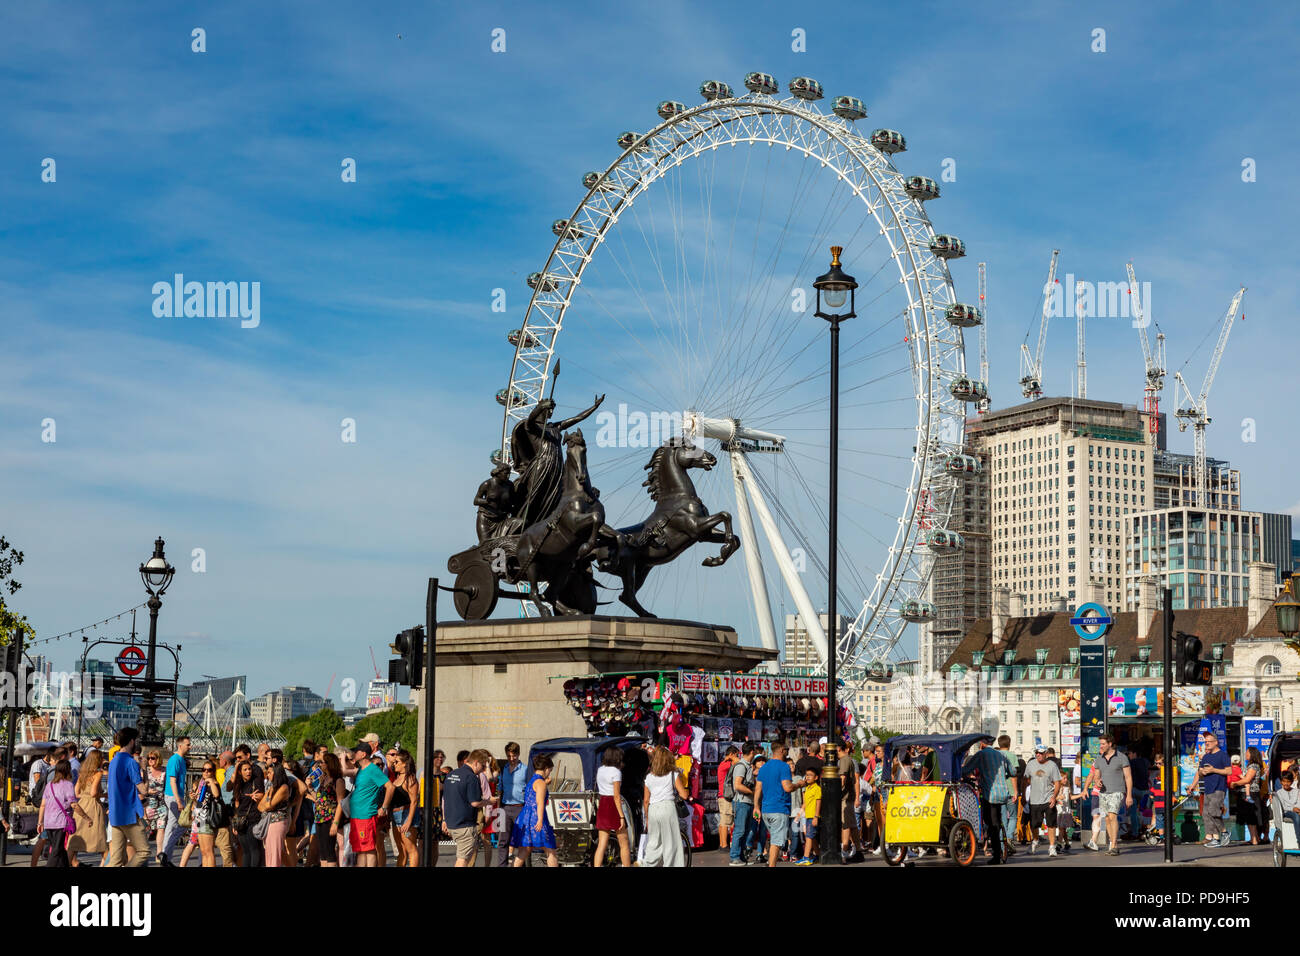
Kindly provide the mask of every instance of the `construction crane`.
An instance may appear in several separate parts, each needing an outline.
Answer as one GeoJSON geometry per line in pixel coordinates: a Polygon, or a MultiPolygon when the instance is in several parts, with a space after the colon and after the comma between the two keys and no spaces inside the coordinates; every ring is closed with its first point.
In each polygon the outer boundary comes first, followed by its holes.
{"type": "Polygon", "coordinates": [[[1242,286],[1234,296],[1225,316],[1218,341],[1198,397],[1193,400],[1191,390],[1179,371],[1174,372],[1176,379],[1186,397],[1186,406],[1180,402],[1175,414],[1179,421],[1179,430],[1184,432],[1190,423],[1194,430],[1195,464],[1194,480],[1195,484],[1195,505],[1199,508],[1208,508],[1207,485],[1207,469],[1205,427],[1213,420],[1209,417],[1207,406],[1208,395],[1218,370],[1239,307],[1246,291],[1242,286]]]}
{"type": "Polygon", "coordinates": [[[1044,287],[1041,321],[1036,351],[1031,354],[1026,342],[1022,343],[1021,366],[1021,383],[1023,396],[1027,398],[1037,398],[1042,396],[1042,365],[1053,296],[1059,249],[1054,249],[1052,253],[1047,282],[1044,287]]]}
{"type": "MultiPolygon", "coordinates": [[[[989,370],[987,352],[987,336],[988,316],[986,294],[986,263],[980,262],[978,266],[978,281],[979,307],[983,315],[983,320],[980,325],[979,333],[980,353],[980,380],[987,385],[989,381],[989,370]]],[[[977,414],[981,415],[987,413],[991,404],[991,400],[987,394],[977,400],[976,407],[977,414]]]]}
{"type": "Polygon", "coordinates": [[[1156,349],[1152,350],[1147,330],[1150,319],[1144,314],[1140,300],[1139,288],[1131,261],[1126,265],[1129,284],[1129,293],[1131,297],[1131,310],[1134,322],[1138,327],[1145,365],[1144,411],[1148,418],[1148,432],[1155,435],[1159,428],[1159,414],[1160,394],[1164,386],[1166,370],[1165,335],[1158,332],[1156,338],[1156,349]]]}
{"type": "Polygon", "coordinates": [[[1075,291],[1076,299],[1075,308],[1077,319],[1077,345],[1078,349],[1077,368],[1077,396],[1082,399],[1087,397],[1086,359],[1085,352],[1085,321],[1083,303],[1083,297],[1085,285],[1082,281],[1077,281],[1075,291]]]}

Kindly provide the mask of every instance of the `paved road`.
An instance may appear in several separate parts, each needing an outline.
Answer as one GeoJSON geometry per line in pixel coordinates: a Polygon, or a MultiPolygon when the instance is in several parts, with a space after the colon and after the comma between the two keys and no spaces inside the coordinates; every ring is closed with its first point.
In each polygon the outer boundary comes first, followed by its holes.
{"type": "MultiPolygon", "coordinates": [[[[1116,858],[1077,847],[1071,853],[1053,858],[1048,856],[1046,844],[1042,844],[1037,854],[1029,855],[1027,847],[1018,848],[1018,852],[1008,860],[1007,866],[1053,868],[1135,866],[1163,866],[1163,847],[1149,847],[1143,844],[1122,844],[1121,856],[1116,858]]],[[[1220,850],[1180,844],[1175,846],[1175,866],[1202,867],[1272,867],[1272,856],[1270,846],[1251,847],[1247,844],[1237,844],[1220,850]]],[[[729,863],[729,853],[717,850],[702,850],[693,854],[693,867],[726,867],[729,863]]],[[[25,867],[31,865],[29,848],[10,843],[7,867],[25,867]]],[[[927,856],[909,864],[918,867],[952,867],[952,862],[943,857],[927,856]]],[[[438,866],[452,867],[455,857],[454,845],[447,843],[442,846],[438,866]]],[[[873,868],[889,868],[880,857],[869,857],[862,866],[873,868]]],[[[196,851],[190,861],[190,866],[199,867],[200,859],[196,851]]],[[[987,859],[981,856],[976,862],[977,866],[987,866],[987,859]]],[[[94,857],[82,856],[84,862],[94,862],[94,857]]],[[[179,861],[180,851],[179,847],[172,859],[179,861]]],[[[485,860],[480,856],[477,865],[483,867],[485,860]]],[[[793,867],[788,863],[778,863],[779,867],[793,867]]]]}

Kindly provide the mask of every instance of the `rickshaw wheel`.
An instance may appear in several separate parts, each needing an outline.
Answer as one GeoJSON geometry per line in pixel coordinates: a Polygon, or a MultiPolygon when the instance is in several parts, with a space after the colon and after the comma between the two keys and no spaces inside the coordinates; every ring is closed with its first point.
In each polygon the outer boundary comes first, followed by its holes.
{"type": "Polygon", "coordinates": [[[974,860],[976,853],[976,842],[973,828],[970,823],[964,820],[959,820],[954,822],[950,830],[948,843],[950,858],[960,866],[969,866],[974,860]]]}
{"type": "Polygon", "coordinates": [[[1286,854],[1284,848],[1283,837],[1280,828],[1275,834],[1273,842],[1273,859],[1275,868],[1285,868],[1286,864],[1286,854]]]}
{"type": "Polygon", "coordinates": [[[904,862],[907,852],[907,845],[886,845],[883,855],[886,863],[891,866],[899,866],[904,862]]]}

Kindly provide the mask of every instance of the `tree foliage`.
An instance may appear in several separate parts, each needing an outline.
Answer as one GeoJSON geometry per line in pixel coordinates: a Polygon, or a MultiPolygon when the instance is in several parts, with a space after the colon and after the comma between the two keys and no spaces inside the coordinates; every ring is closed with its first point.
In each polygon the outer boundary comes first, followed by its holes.
{"type": "Polygon", "coordinates": [[[344,741],[340,733],[345,729],[341,716],[330,708],[323,708],[313,714],[300,716],[285,722],[280,728],[280,732],[286,739],[284,753],[292,759],[298,759],[302,752],[303,740],[310,739],[319,745],[333,748],[333,741],[336,737],[341,745],[344,741]]]}
{"type": "Polygon", "coordinates": [[[11,546],[4,537],[0,535],[0,646],[7,644],[13,637],[15,631],[21,630],[27,639],[33,638],[35,632],[25,616],[12,611],[6,604],[4,591],[12,596],[22,587],[21,583],[13,578],[14,570],[23,563],[24,554],[11,546]]]}
{"type": "Polygon", "coordinates": [[[382,745],[386,747],[396,743],[414,756],[416,752],[418,728],[418,717],[416,708],[409,708],[399,704],[391,709],[364,717],[344,734],[338,734],[339,742],[349,746],[355,744],[360,738],[369,733],[377,734],[382,745]]]}

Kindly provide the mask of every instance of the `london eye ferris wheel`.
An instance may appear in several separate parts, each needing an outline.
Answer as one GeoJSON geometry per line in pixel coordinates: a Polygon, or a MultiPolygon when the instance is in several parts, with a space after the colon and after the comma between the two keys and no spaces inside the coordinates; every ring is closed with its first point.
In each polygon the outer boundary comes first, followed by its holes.
{"type": "Polygon", "coordinates": [[[812,317],[810,278],[823,268],[829,244],[843,246],[845,266],[858,277],[857,318],[845,324],[841,339],[839,606],[857,613],[834,644],[841,669],[879,665],[895,649],[909,623],[926,624],[938,614],[927,590],[935,559],[965,546],[949,526],[956,488],[980,468],[962,449],[967,409],[987,396],[986,385],[965,372],[963,330],[982,323],[980,308],[957,301],[947,261],[966,254],[961,239],[934,231],[925,206],[941,193],[934,179],[905,175],[895,165],[906,139],[894,129],[859,130],[867,108],[855,97],[838,96],[825,111],[821,85],[806,76],[792,80],[784,97],[772,75],[748,73],[740,96],[720,80],[701,85],[702,104],[659,103],[658,122],[645,132],[622,132],[613,162],[582,177],[576,208],[552,224],[555,240],[541,268],[527,277],[532,293],[522,324],[507,334],[513,350],[507,385],[495,396],[505,410],[496,461],[509,460],[511,431],[545,395],[558,355],[564,358],[560,405],[584,406],[593,392],[611,396],[598,417],[586,425],[592,467],[611,526],[637,521],[647,510],[643,464],[655,444],[679,434],[706,447],[723,463],[698,481],[701,498],[736,515],[744,560],[704,571],[687,559],[656,571],[645,592],[660,614],[703,620],[749,616],[763,645],[775,648],[779,612],[797,613],[823,663],[831,651],[817,609],[825,599],[828,380],[823,322],[812,317]]]}

